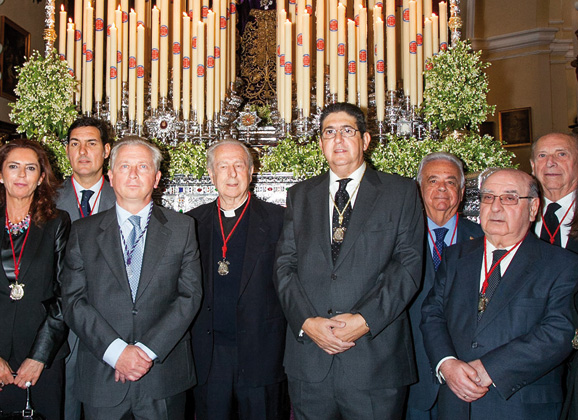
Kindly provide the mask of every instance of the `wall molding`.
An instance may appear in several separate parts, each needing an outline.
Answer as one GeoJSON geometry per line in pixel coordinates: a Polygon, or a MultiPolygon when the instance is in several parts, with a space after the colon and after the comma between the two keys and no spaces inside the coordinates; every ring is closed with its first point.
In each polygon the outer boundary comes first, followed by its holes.
{"type": "Polygon", "coordinates": [[[472,39],[472,47],[476,50],[482,50],[486,53],[495,53],[538,46],[549,46],[554,41],[556,34],[559,30],[558,28],[535,28],[533,29],[485,38],[476,38],[472,39]]]}

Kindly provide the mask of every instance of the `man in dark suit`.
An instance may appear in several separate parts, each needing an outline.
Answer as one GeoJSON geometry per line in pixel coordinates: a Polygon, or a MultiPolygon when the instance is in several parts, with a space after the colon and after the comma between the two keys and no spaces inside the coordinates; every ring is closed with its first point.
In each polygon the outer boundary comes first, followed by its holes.
{"type": "Polygon", "coordinates": [[[275,283],[289,326],[284,363],[288,376],[291,401],[297,419],[401,419],[408,385],[417,379],[407,307],[420,286],[423,248],[423,218],[417,188],[413,181],[397,176],[378,172],[365,166],[363,154],[372,139],[367,132],[363,112],[354,105],[339,103],[326,107],[322,113],[320,145],[332,171],[298,184],[289,190],[283,231],[278,245],[275,283]]]}
{"type": "Polygon", "coordinates": [[[437,152],[426,155],[419,165],[417,176],[426,215],[426,225],[427,233],[424,254],[424,274],[421,289],[409,309],[417,363],[419,381],[410,386],[405,420],[435,420],[437,416],[437,398],[439,383],[432,372],[425,350],[422,336],[419,326],[421,319],[421,308],[424,300],[431,288],[445,248],[455,244],[483,236],[480,226],[458,215],[457,210],[462,200],[465,188],[465,180],[462,163],[458,158],[448,152],[437,152]]]}
{"type": "Polygon", "coordinates": [[[517,420],[558,418],[562,403],[562,386],[563,362],[570,352],[573,327],[570,318],[571,293],[578,279],[578,256],[544,242],[527,233],[539,210],[538,183],[526,173],[512,169],[501,169],[487,177],[481,187],[480,221],[485,237],[459,244],[446,250],[433,287],[423,304],[421,328],[426,351],[438,377],[445,382],[439,390],[439,419],[502,419],[517,420]]]}
{"type": "Polygon", "coordinates": [[[550,243],[578,253],[578,240],[569,235],[575,211],[575,191],[578,185],[578,139],[573,134],[551,133],[541,137],[538,141],[532,144],[532,153],[530,162],[532,167],[532,172],[539,181],[542,191],[544,200],[541,210],[541,216],[535,223],[534,230],[537,236],[550,243]]]}
{"type": "Polygon", "coordinates": [[[159,169],[161,155],[156,146],[138,138],[126,138],[112,148],[109,178],[118,200],[114,209],[74,222],[67,250],[63,286],[64,318],[80,339],[76,375],[76,395],[83,403],[87,420],[99,419],[144,418],[172,420],[184,418],[185,390],[194,385],[195,381],[189,326],[200,305],[202,292],[200,264],[194,221],[190,218],[154,205],[151,196],[161,177],[159,169]]]}
{"type": "Polygon", "coordinates": [[[253,161],[249,148],[235,140],[224,140],[212,145],[207,152],[207,164],[209,175],[219,194],[217,201],[199,207],[187,213],[196,219],[203,272],[204,295],[201,310],[193,324],[192,339],[198,385],[194,388],[196,418],[210,420],[228,419],[280,420],[289,416],[289,409],[286,378],[282,366],[286,328],[286,322],[272,281],[275,249],[283,225],[283,208],[258,199],[249,192],[253,169],[253,161]]]}
{"type": "MultiPolygon", "coordinates": [[[[82,117],[73,122],[68,131],[66,151],[73,173],[71,177],[65,180],[59,191],[59,195],[56,202],[57,207],[68,212],[72,221],[106,210],[114,206],[115,202],[115,195],[107,180],[104,179],[103,172],[104,161],[110,154],[110,144],[107,125],[102,121],[91,117],[82,117]]],[[[74,397],[74,383],[78,346],[78,337],[70,330],[68,341],[71,351],[66,360],[66,370],[64,420],[81,420],[81,402],[74,397]]]]}

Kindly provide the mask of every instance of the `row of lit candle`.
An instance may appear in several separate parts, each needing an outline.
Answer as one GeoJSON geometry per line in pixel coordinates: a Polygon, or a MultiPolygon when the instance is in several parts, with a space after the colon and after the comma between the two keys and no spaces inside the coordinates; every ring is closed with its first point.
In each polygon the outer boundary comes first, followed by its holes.
{"type": "Polygon", "coordinates": [[[103,87],[106,86],[106,95],[109,99],[110,119],[112,125],[116,124],[117,115],[122,103],[123,86],[128,86],[128,119],[142,126],[144,119],[145,97],[145,78],[150,77],[150,106],[153,111],[159,108],[159,97],[168,99],[170,78],[172,78],[172,109],[187,121],[191,116],[191,111],[195,112],[199,121],[212,120],[219,111],[229,89],[236,76],[236,58],[235,54],[236,34],[236,0],[214,0],[211,11],[208,0],[189,0],[185,13],[182,0],[173,0],[172,11],[168,0],[159,0],[153,8],[145,7],[145,0],[135,0],[135,9],[128,10],[128,0],[108,0],[106,49],[104,45],[104,10],[105,0],[97,0],[95,9],[88,0],[75,0],[75,15],[67,21],[67,12],[61,7],[59,33],[59,52],[62,59],[67,61],[69,70],[76,78],[81,86],[77,99],[84,114],[92,113],[93,101],[99,104],[103,101],[103,87]],[[169,76],[169,56],[173,75],[169,76]]]}

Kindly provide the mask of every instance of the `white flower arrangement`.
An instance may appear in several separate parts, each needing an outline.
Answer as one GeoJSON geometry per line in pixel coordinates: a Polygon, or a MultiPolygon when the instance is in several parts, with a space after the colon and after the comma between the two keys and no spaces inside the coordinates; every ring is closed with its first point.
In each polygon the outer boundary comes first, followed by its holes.
{"type": "Polygon", "coordinates": [[[45,58],[36,50],[18,71],[18,81],[15,92],[18,97],[15,103],[8,104],[14,109],[10,114],[12,121],[18,125],[17,129],[18,133],[25,133],[28,138],[43,141],[54,139],[64,139],[69,127],[78,115],[74,103],[73,96],[77,87],[77,81],[69,72],[65,61],[61,61],[55,50],[45,58]]]}

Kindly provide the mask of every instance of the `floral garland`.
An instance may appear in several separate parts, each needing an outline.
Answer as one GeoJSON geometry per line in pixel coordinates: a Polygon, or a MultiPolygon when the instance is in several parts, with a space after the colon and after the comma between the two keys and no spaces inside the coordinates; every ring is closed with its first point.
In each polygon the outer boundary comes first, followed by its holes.
{"type": "Polygon", "coordinates": [[[69,72],[65,61],[60,60],[54,49],[47,57],[43,57],[38,51],[34,51],[32,55],[21,68],[17,69],[18,75],[18,81],[15,92],[18,97],[15,103],[8,104],[14,109],[10,114],[11,120],[18,125],[17,129],[18,133],[25,133],[29,139],[36,139],[44,142],[51,139],[65,139],[68,128],[78,115],[74,104],[73,97],[77,87],[77,82],[69,72]]]}

